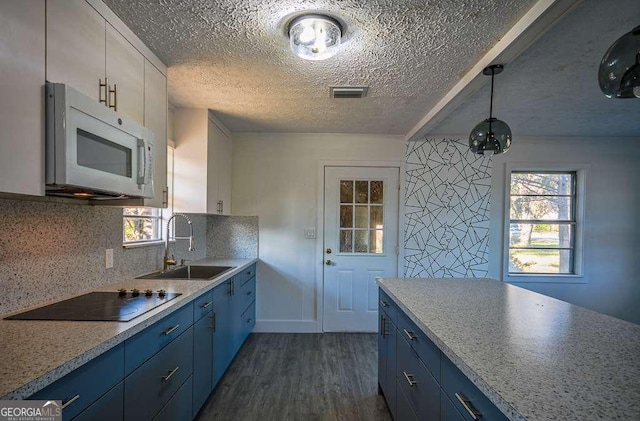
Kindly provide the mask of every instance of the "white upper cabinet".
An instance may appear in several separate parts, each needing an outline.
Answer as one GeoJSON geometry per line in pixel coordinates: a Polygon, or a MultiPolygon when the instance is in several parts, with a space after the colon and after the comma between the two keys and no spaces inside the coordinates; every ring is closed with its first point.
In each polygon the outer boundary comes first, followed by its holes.
{"type": "Polygon", "coordinates": [[[208,109],[183,109],[177,108],[174,113],[174,134],[176,146],[174,156],[174,212],[220,214],[229,215],[231,211],[231,176],[232,142],[226,129],[222,128],[220,123],[209,116],[208,109]]]}
{"type": "Polygon", "coordinates": [[[28,1],[0,1],[0,93],[0,171],[0,192],[39,196],[44,195],[44,99],[43,84],[45,77],[45,0],[30,0],[28,1]]]}
{"type": "MultiPolygon", "coordinates": [[[[106,23],[106,75],[109,87],[109,105],[122,115],[141,124],[146,123],[145,108],[145,59],[111,24],[106,23]]],[[[159,84],[162,90],[161,95],[166,97],[166,83],[159,84]]],[[[159,74],[165,79],[163,74],[159,74]]],[[[159,79],[155,76],[154,80],[159,79]]]]}
{"type": "Polygon", "coordinates": [[[153,199],[145,199],[143,205],[155,207],[167,207],[168,203],[167,170],[167,115],[168,109],[167,86],[166,77],[148,61],[144,60],[144,126],[150,129],[154,134],[154,190],[155,194],[153,199]]]}
{"type": "Polygon", "coordinates": [[[47,0],[46,47],[46,79],[52,82],[67,84],[96,100],[105,99],[105,88],[100,88],[100,80],[104,81],[106,76],[105,67],[105,36],[106,21],[95,9],[83,0],[47,0]]]}

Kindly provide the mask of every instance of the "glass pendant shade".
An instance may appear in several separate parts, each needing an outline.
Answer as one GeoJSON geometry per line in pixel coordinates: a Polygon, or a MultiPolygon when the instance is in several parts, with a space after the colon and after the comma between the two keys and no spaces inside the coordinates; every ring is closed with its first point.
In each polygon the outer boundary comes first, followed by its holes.
{"type": "Polygon", "coordinates": [[[303,59],[310,60],[323,60],[331,57],[336,53],[341,41],[342,29],[338,21],[328,16],[320,15],[304,15],[296,18],[290,23],[289,27],[290,47],[292,52],[303,59]]]}
{"type": "Polygon", "coordinates": [[[469,140],[469,147],[472,152],[481,155],[498,154],[506,152],[510,148],[512,137],[512,132],[508,125],[504,122],[495,118],[488,118],[475,126],[470,135],[469,140]]]}
{"type": "Polygon", "coordinates": [[[598,77],[600,88],[605,95],[610,98],[640,98],[640,26],[638,26],[614,42],[605,54],[600,65],[599,70],[598,77]]]}

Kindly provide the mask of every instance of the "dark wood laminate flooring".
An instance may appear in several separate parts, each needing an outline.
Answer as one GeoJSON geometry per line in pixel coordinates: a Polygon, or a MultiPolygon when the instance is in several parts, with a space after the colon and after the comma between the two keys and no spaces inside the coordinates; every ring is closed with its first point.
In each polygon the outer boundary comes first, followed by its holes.
{"type": "Polygon", "coordinates": [[[296,334],[277,334],[255,333],[249,337],[225,375],[214,394],[199,414],[198,421],[236,421],[329,420],[370,421],[391,419],[384,398],[377,394],[377,335],[356,333],[296,334]]]}

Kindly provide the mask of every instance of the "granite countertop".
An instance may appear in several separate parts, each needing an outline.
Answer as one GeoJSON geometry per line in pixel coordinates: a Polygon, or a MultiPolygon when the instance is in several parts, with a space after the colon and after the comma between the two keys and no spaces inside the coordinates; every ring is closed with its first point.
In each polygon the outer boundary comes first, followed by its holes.
{"type": "Polygon", "coordinates": [[[640,326],[492,279],[450,279],[381,279],[378,283],[457,367],[511,420],[640,420],[640,326]]]}
{"type": "MultiPolygon", "coordinates": [[[[46,321],[16,320],[0,320],[0,392],[0,400],[13,399],[23,399],[38,391],[92,359],[98,356],[174,311],[189,303],[202,294],[225,281],[258,260],[256,259],[204,259],[190,264],[221,266],[235,266],[234,269],[208,281],[178,280],[131,279],[117,284],[108,285],[95,291],[115,291],[119,288],[162,289],[182,295],[128,322],[46,321]]],[[[38,305],[20,310],[11,314],[42,306],[38,305]]],[[[60,301],[72,297],[62,297],[60,301]]]]}

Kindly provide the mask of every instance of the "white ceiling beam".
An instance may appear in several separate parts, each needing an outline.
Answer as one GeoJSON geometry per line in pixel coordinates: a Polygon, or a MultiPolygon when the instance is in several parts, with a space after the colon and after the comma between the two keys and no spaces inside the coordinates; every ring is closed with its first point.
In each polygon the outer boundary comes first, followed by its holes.
{"type": "Polygon", "coordinates": [[[406,141],[423,140],[425,135],[468,98],[483,86],[489,79],[482,75],[482,70],[492,64],[507,64],[516,58],[557,22],[574,8],[582,0],[539,0],[473,67],[405,136],[406,141]]]}

